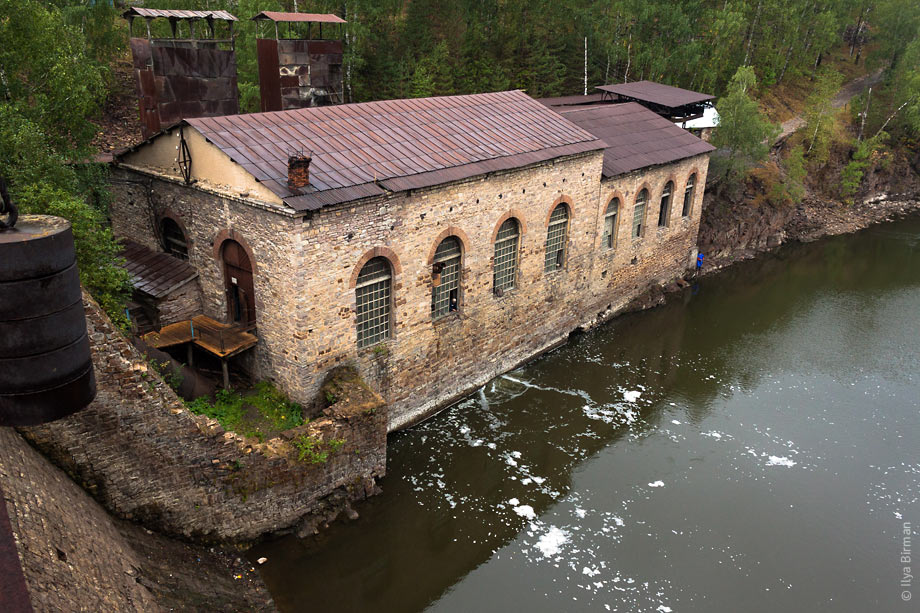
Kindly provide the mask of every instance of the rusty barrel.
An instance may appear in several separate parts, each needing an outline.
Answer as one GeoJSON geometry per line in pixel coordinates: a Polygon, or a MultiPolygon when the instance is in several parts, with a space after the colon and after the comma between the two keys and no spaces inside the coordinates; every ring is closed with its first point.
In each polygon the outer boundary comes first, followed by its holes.
{"type": "Polygon", "coordinates": [[[68,221],[55,217],[39,215],[22,215],[14,228],[0,231],[0,426],[23,426],[40,424],[69,415],[85,407],[95,397],[96,389],[72,232],[68,221]]]}

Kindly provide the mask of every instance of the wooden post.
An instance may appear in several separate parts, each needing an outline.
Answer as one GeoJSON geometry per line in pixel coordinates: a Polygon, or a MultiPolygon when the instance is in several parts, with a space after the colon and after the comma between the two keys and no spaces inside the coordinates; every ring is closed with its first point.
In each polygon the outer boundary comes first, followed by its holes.
{"type": "Polygon", "coordinates": [[[222,358],[221,361],[222,365],[223,379],[223,386],[225,390],[229,390],[230,386],[229,381],[229,376],[228,361],[226,358],[222,358]]]}
{"type": "Polygon", "coordinates": [[[190,368],[194,366],[193,349],[193,342],[189,342],[187,346],[187,364],[190,368]]]}

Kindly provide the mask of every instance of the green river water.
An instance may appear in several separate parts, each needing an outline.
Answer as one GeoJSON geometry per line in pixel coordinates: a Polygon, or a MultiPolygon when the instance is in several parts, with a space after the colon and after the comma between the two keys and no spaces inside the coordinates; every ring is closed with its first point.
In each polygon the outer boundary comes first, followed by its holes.
{"type": "MultiPolygon", "coordinates": [[[[903,586],[903,532],[920,528],[920,220],[914,218],[811,244],[790,246],[706,278],[659,309],[624,316],[489,384],[468,399],[409,431],[391,435],[385,493],[357,507],[362,516],[303,541],[290,536],[252,549],[247,556],[269,560],[258,568],[282,611],[460,612],[648,611],[652,612],[917,611],[920,584],[903,586]]],[[[912,535],[916,556],[920,559],[920,538],[912,535]]]]}

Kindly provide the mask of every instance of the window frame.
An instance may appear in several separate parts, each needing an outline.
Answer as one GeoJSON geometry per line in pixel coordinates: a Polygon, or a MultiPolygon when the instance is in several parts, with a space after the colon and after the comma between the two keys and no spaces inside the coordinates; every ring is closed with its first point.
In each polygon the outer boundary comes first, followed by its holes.
{"type": "Polygon", "coordinates": [[[567,252],[568,228],[571,215],[567,203],[563,201],[555,205],[550,214],[547,223],[547,233],[544,248],[544,274],[551,274],[565,269],[567,252]],[[553,219],[561,209],[564,218],[553,219]],[[550,246],[552,241],[554,247],[551,256],[550,246]],[[557,231],[560,226],[562,228],[561,232],[557,231]]]}
{"type": "Polygon", "coordinates": [[[631,235],[633,239],[640,239],[645,237],[647,210],[649,199],[649,191],[647,187],[643,187],[637,194],[634,203],[633,217],[631,235]],[[640,205],[640,197],[642,197],[641,202],[641,215],[637,215],[640,205]]]}
{"type": "MultiPolygon", "coordinates": [[[[393,294],[395,271],[393,264],[389,259],[383,256],[375,256],[363,263],[357,274],[354,287],[355,303],[355,320],[356,342],[358,349],[362,349],[373,346],[391,339],[393,335],[393,294]],[[366,317],[362,323],[362,294],[372,293],[376,291],[383,291],[383,298],[378,300],[384,310],[384,316],[383,333],[375,332],[368,334],[366,330],[362,331],[362,325],[374,318],[366,317]],[[361,280],[366,268],[377,262],[383,263],[386,268],[385,276],[361,280]],[[385,287],[378,288],[364,292],[360,290],[384,283],[385,287]]],[[[373,305],[368,310],[372,311],[381,307],[374,304],[373,299],[364,302],[373,305]]],[[[372,329],[379,326],[369,325],[368,329],[372,329]]]]}
{"type": "Polygon", "coordinates": [[[603,231],[601,237],[602,245],[602,249],[607,250],[615,250],[617,245],[618,226],[620,207],[620,198],[614,194],[608,202],[604,212],[603,223],[603,231]],[[612,227],[608,233],[608,219],[612,219],[612,227]],[[611,213],[611,207],[615,208],[611,213]]]}
{"type": "Polygon", "coordinates": [[[519,252],[523,231],[523,227],[519,219],[513,215],[502,221],[496,231],[493,243],[493,283],[492,290],[494,296],[499,296],[516,288],[518,284],[519,264],[519,252]],[[502,232],[510,221],[514,226],[515,234],[502,237],[502,232]],[[500,253],[500,249],[507,243],[513,239],[512,248],[500,253]],[[505,283],[509,275],[506,272],[508,262],[510,262],[510,284],[505,283]],[[499,287],[499,278],[504,279],[499,287]]]}
{"type": "Polygon", "coordinates": [[[670,225],[672,201],[674,190],[674,181],[669,179],[663,189],[659,202],[658,228],[666,228],[670,225]]]}
{"type": "Polygon", "coordinates": [[[432,319],[437,320],[460,311],[461,303],[463,250],[463,243],[457,235],[450,235],[441,240],[438,244],[431,262],[432,269],[431,314],[432,319]],[[450,252],[446,254],[438,254],[444,244],[452,241],[456,246],[456,252],[450,252]],[[448,282],[454,284],[454,288],[447,291],[446,303],[440,295],[447,287],[448,282]],[[455,278],[445,281],[444,277],[446,275],[455,274],[455,278]],[[439,305],[442,301],[447,306],[446,310],[441,311],[439,305]],[[455,271],[443,272],[454,265],[456,266],[455,271]],[[436,274],[438,278],[438,285],[434,284],[436,274]],[[455,308],[450,308],[453,301],[455,308]]]}
{"type": "Polygon", "coordinates": [[[688,178],[685,184],[684,197],[682,208],[682,217],[689,217],[692,215],[693,201],[695,198],[697,175],[694,171],[688,178]],[[689,193],[689,200],[688,197],[688,191],[689,193]]]}
{"type": "Polygon", "coordinates": [[[190,242],[186,232],[182,225],[176,220],[169,216],[163,216],[159,221],[160,241],[160,245],[164,253],[183,261],[189,261],[190,251],[190,242]],[[167,231],[169,225],[182,236],[182,240],[180,241],[169,235],[177,232],[167,231]]]}

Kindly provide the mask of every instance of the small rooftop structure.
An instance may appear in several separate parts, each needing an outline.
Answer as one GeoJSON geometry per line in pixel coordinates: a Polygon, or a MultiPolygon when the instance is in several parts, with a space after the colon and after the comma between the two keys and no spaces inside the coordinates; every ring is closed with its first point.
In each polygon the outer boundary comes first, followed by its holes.
{"type": "Polygon", "coordinates": [[[238,90],[234,44],[233,24],[238,18],[225,11],[206,11],[151,9],[135,7],[124,12],[122,16],[129,21],[130,44],[134,68],[142,132],[147,137],[184,117],[234,114],[239,112],[238,90]],[[165,19],[169,22],[171,37],[156,36],[150,23],[155,19],[165,19]],[[146,26],[146,37],[134,37],[133,27],[135,18],[144,18],[146,26]],[[226,22],[225,33],[218,33],[214,22],[226,22]]]}
{"type": "Polygon", "coordinates": [[[663,164],[713,151],[714,147],[638,103],[630,102],[619,104],[606,104],[594,106],[561,108],[556,110],[561,116],[606,142],[603,166],[603,177],[608,178],[637,170],[641,168],[663,164]]]}
{"type": "Polygon", "coordinates": [[[675,121],[681,119],[686,120],[702,115],[707,102],[713,100],[714,96],[646,80],[629,83],[602,85],[597,87],[603,94],[603,99],[613,101],[630,101],[637,102],[659,114],[675,121]]]}
{"type": "Polygon", "coordinates": [[[296,13],[269,11],[263,11],[252,18],[253,21],[269,20],[276,22],[298,22],[321,23],[347,23],[345,20],[333,14],[296,13]]]}
{"type": "MultiPolygon", "coordinates": [[[[604,143],[522,92],[521,90],[458,96],[382,101],[266,113],[187,119],[177,125],[191,126],[288,206],[300,212],[367,197],[430,186],[604,148],[604,143]],[[312,154],[308,187],[292,191],[288,186],[289,154],[298,151],[312,154]]],[[[129,156],[143,144],[117,157],[129,156]]]]}
{"type": "Polygon", "coordinates": [[[342,66],[343,62],[343,46],[341,40],[323,38],[323,24],[336,24],[335,31],[340,31],[340,25],[348,22],[333,14],[293,13],[264,11],[251,18],[258,23],[272,22],[274,27],[274,38],[263,38],[261,24],[256,42],[260,89],[260,107],[263,112],[285,110],[343,103],[344,86],[342,66]],[[312,26],[315,22],[319,24],[318,38],[314,38],[312,26]],[[286,37],[282,36],[279,24],[287,24],[286,37]],[[305,32],[302,24],[307,24],[305,32]]]}
{"type": "Polygon", "coordinates": [[[154,251],[132,241],[124,241],[124,246],[120,255],[125,259],[124,268],[128,271],[131,283],[135,290],[153,299],[159,299],[165,297],[182,286],[198,277],[198,271],[187,262],[176,258],[166,253],[154,251]]]}
{"type": "Polygon", "coordinates": [[[600,93],[594,93],[585,95],[573,95],[556,97],[536,98],[537,101],[551,108],[562,107],[581,106],[604,103],[607,103],[603,101],[604,94],[600,93]]]}
{"type": "Polygon", "coordinates": [[[176,19],[195,19],[237,21],[237,18],[228,12],[219,10],[211,11],[185,10],[154,9],[139,7],[132,7],[124,12],[123,16],[130,21],[135,17],[141,17],[147,19],[159,18],[176,19]]]}

